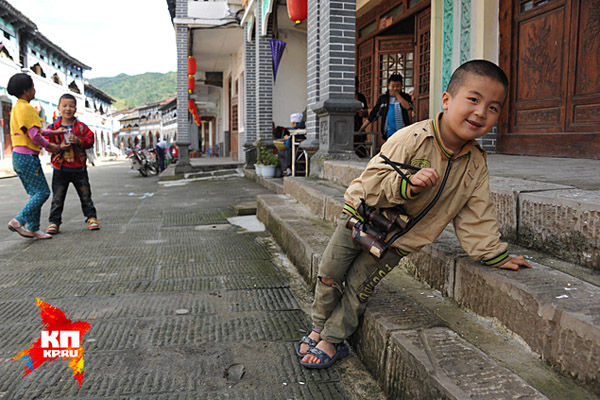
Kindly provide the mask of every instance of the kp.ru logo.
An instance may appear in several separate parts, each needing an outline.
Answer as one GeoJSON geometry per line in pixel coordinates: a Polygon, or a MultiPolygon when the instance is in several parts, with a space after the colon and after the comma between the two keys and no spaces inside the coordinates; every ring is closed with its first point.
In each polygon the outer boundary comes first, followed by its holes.
{"type": "Polygon", "coordinates": [[[89,322],[77,321],[73,322],[65,317],[64,312],[37,298],[36,303],[40,308],[40,314],[46,329],[41,331],[40,338],[35,341],[29,348],[16,355],[12,360],[21,360],[26,364],[24,376],[26,376],[46,361],[50,362],[59,357],[66,359],[71,359],[69,365],[73,370],[74,377],[79,383],[80,388],[84,375],[83,347],[81,345],[81,340],[90,327],[89,322]]]}

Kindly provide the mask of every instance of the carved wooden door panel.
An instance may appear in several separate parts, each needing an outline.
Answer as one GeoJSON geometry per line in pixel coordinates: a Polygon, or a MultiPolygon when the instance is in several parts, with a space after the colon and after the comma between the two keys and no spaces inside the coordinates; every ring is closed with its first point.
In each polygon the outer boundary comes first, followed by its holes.
{"type": "Polygon", "coordinates": [[[421,121],[429,118],[429,90],[430,68],[430,28],[431,10],[428,8],[417,15],[415,25],[415,37],[416,43],[415,47],[414,90],[414,107],[416,120],[411,122],[421,121]]]}
{"type": "Polygon", "coordinates": [[[236,96],[231,98],[231,103],[230,126],[231,131],[230,134],[230,155],[233,160],[237,161],[239,156],[238,151],[238,134],[239,130],[238,125],[238,97],[236,96]]]}
{"type": "Polygon", "coordinates": [[[555,1],[552,8],[533,5],[531,9],[524,7],[528,2],[521,2],[521,7],[516,10],[515,21],[513,56],[516,61],[512,82],[512,95],[511,132],[559,132],[563,130],[565,118],[565,101],[567,77],[563,72],[567,67],[567,56],[569,12],[564,1],[555,1]]]}
{"type": "Polygon", "coordinates": [[[575,1],[573,5],[571,37],[569,70],[573,75],[568,82],[568,88],[566,126],[566,131],[579,132],[599,131],[600,123],[600,1],[596,0],[575,1]]]}
{"type": "Polygon", "coordinates": [[[10,102],[2,102],[3,133],[4,149],[4,154],[5,158],[12,157],[12,145],[10,131],[10,118],[12,106],[10,102]]]}
{"type": "Polygon", "coordinates": [[[600,158],[600,2],[596,0],[514,0],[501,3],[500,25],[511,26],[509,39],[502,39],[506,45],[504,54],[501,43],[500,60],[505,68],[509,67],[510,90],[507,115],[501,122],[496,151],[513,154],[523,154],[586,158],[600,158]]]}

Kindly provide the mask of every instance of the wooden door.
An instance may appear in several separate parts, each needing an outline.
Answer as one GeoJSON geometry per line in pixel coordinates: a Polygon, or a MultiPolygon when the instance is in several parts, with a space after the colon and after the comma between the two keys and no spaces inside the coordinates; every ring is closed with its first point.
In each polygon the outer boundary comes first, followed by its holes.
{"type": "Polygon", "coordinates": [[[367,101],[368,108],[371,109],[374,107],[377,96],[374,97],[373,72],[375,67],[374,56],[374,45],[375,41],[373,38],[359,45],[357,58],[358,60],[357,67],[359,82],[359,92],[363,94],[367,101]]]}
{"type": "Polygon", "coordinates": [[[5,158],[12,157],[12,145],[10,131],[10,118],[12,106],[10,102],[2,102],[2,124],[3,130],[4,150],[4,154],[5,158]]]}
{"type": "Polygon", "coordinates": [[[416,15],[415,24],[415,44],[414,93],[414,101],[415,119],[413,123],[419,121],[424,120],[429,118],[429,90],[430,68],[430,28],[431,10],[428,8],[416,15]]]}
{"type": "Polygon", "coordinates": [[[237,161],[239,156],[238,151],[238,97],[236,96],[231,98],[230,123],[230,155],[232,159],[237,161]]]}
{"type": "Polygon", "coordinates": [[[596,0],[514,0],[501,5],[500,25],[508,23],[510,28],[509,44],[501,42],[501,65],[510,72],[510,89],[508,111],[501,122],[497,150],[508,154],[525,154],[600,159],[600,2],[596,0]]]}

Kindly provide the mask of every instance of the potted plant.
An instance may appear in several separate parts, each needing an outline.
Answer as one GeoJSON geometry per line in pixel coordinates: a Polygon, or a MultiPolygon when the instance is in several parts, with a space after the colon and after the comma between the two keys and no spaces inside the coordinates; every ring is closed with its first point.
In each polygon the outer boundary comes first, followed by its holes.
{"type": "Polygon", "coordinates": [[[264,178],[273,178],[275,175],[275,170],[279,162],[277,155],[269,151],[265,151],[263,158],[263,163],[262,172],[264,178]]]}

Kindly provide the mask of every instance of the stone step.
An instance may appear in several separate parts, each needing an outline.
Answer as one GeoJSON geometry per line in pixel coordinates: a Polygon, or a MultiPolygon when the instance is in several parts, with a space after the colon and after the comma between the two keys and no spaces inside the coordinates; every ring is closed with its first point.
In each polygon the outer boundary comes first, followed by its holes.
{"type": "MultiPolygon", "coordinates": [[[[476,316],[462,310],[452,301],[440,295],[397,268],[377,288],[375,295],[371,298],[360,327],[350,340],[364,364],[370,369],[390,398],[491,399],[523,398],[532,399],[596,399],[593,394],[551,369],[536,355],[527,350],[518,342],[482,326],[476,316]],[[471,343],[463,337],[474,339],[471,343]],[[485,354],[488,349],[492,355],[485,354]]],[[[274,194],[257,196],[257,215],[284,250],[310,285],[314,286],[319,261],[333,230],[332,226],[306,206],[285,195],[274,194]]]]}
{"type": "MultiPolygon", "coordinates": [[[[501,232],[506,239],[512,242],[547,253],[557,258],[595,270],[600,272],[600,190],[580,190],[572,186],[526,180],[522,179],[493,176],[490,179],[490,189],[499,219],[501,232]]],[[[324,161],[323,179],[346,187],[365,170],[366,162],[324,161]]]]}
{"type": "MultiPolygon", "coordinates": [[[[588,271],[578,271],[576,267],[530,250],[511,247],[511,251],[520,250],[528,257],[534,268],[517,272],[491,269],[470,260],[462,250],[455,236],[446,231],[437,241],[420,252],[409,256],[404,262],[406,268],[415,276],[443,294],[454,299],[459,305],[474,312],[483,317],[493,318],[520,338],[535,352],[565,374],[577,377],[580,381],[598,383],[600,378],[600,276],[588,271]],[[585,350],[586,355],[582,357],[581,352],[585,350]],[[555,269],[560,265],[562,270],[555,269]]],[[[326,222],[332,222],[342,213],[344,188],[331,182],[296,177],[283,179],[285,193],[307,206],[316,217],[326,222]]],[[[317,269],[313,266],[313,275],[317,269]]]]}

